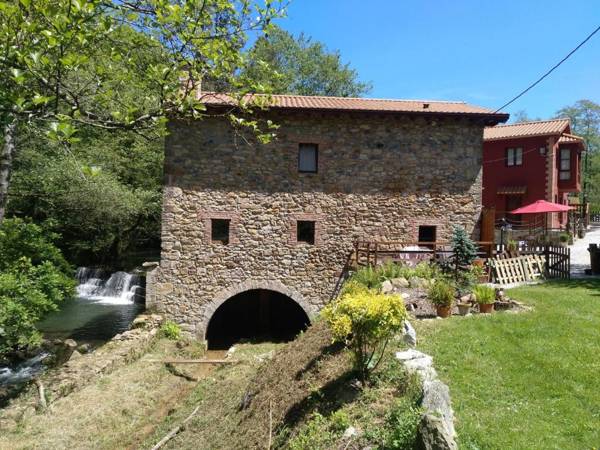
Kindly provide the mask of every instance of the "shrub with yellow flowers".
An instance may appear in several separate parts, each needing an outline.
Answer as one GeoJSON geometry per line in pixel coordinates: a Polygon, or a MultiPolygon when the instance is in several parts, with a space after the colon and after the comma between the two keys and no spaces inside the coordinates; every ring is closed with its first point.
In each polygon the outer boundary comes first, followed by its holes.
{"type": "Polygon", "coordinates": [[[386,295],[357,285],[347,286],[343,291],[341,296],[324,308],[322,314],[332,330],[334,341],[343,342],[353,352],[355,368],[363,382],[368,379],[370,373],[376,369],[384,355],[389,339],[401,330],[407,314],[403,300],[399,295],[386,295]]]}

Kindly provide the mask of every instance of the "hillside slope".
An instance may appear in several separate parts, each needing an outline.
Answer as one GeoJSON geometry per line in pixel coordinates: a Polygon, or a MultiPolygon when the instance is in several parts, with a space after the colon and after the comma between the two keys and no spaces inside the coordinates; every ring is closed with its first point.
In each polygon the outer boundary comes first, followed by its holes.
{"type": "Polygon", "coordinates": [[[212,377],[200,382],[190,397],[157,430],[147,444],[155,443],[175,425],[181,422],[197,405],[201,410],[166,447],[173,449],[246,449],[289,448],[294,450],[343,449],[360,449],[365,447],[393,449],[412,448],[420,412],[417,406],[420,391],[390,354],[400,348],[400,343],[390,344],[389,354],[369,386],[364,387],[354,378],[350,356],[340,345],[332,344],[331,334],[324,322],[318,322],[292,342],[277,348],[271,347],[272,354],[256,355],[265,350],[264,344],[238,345],[234,357],[244,362],[215,371],[212,377]]]}

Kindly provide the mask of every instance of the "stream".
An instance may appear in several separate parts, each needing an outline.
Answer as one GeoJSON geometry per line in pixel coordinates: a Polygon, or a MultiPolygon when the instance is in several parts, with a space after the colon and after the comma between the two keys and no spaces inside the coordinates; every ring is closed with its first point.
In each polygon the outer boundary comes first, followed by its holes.
{"type": "MultiPolygon", "coordinates": [[[[100,269],[82,267],[77,270],[76,277],[78,281],[76,298],[64,300],[59,311],[53,312],[37,325],[46,339],[74,339],[79,345],[86,343],[96,347],[109,340],[116,335],[127,330],[136,316],[144,310],[144,292],[143,281],[138,275],[125,272],[117,272],[110,274],[100,269]]],[[[19,386],[45,370],[44,359],[50,354],[43,352],[34,357],[11,366],[0,366],[0,387],[19,386]]]]}

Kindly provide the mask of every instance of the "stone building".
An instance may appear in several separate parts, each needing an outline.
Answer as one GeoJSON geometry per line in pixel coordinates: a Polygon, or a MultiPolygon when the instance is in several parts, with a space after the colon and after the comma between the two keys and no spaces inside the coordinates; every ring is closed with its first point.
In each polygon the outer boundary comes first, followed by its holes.
{"type": "MultiPolygon", "coordinates": [[[[270,108],[258,115],[279,125],[276,139],[264,145],[232,127],[224,117],[212,117],[197,121],[171,121],[166,146],[161,265],[150,274],[148,304],[176,320],[201,337],[218,339],[220,328],[239,337],[266,332],[282,333],[306,321],[335,296],[357,239],[407,241],[448,239],[453,224],[461,224],[478,239],[477,230],[481,210],[482,140],[484,127],[505,121],[509,116],[463,103],[290,96],[272,96],[270,108]]],[[[206,93],[203,99],[212,113],[231,108],[227,97],[206,93]]]]}

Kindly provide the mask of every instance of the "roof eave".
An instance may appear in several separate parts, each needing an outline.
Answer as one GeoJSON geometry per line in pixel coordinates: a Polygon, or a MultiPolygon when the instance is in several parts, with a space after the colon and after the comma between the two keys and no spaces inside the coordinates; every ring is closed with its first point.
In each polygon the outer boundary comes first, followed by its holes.
{"type": "MultiPolygon", "coordinates": [[[[430,117],[463,117],[481,119],[488,119],[486,125],[494,125],[506,122],[509,118],[509,114],[505,113],[466,112],[452,112],[430,111],[403,111],[381,110],[358,109],[342,108],[324,108],[306,107],[292,108],[288,106],[281,107],[276,105],[272,105],[260,110],[262,112],[274,111],[283,112],[313,112],[338,114],[342,113],[355,114],[400,115],[406,115],[430,117]]],[[[210,104],[206,108],[221,108],[225,109],[235,107],[234,105],[226,105],[210,104]]]]}

